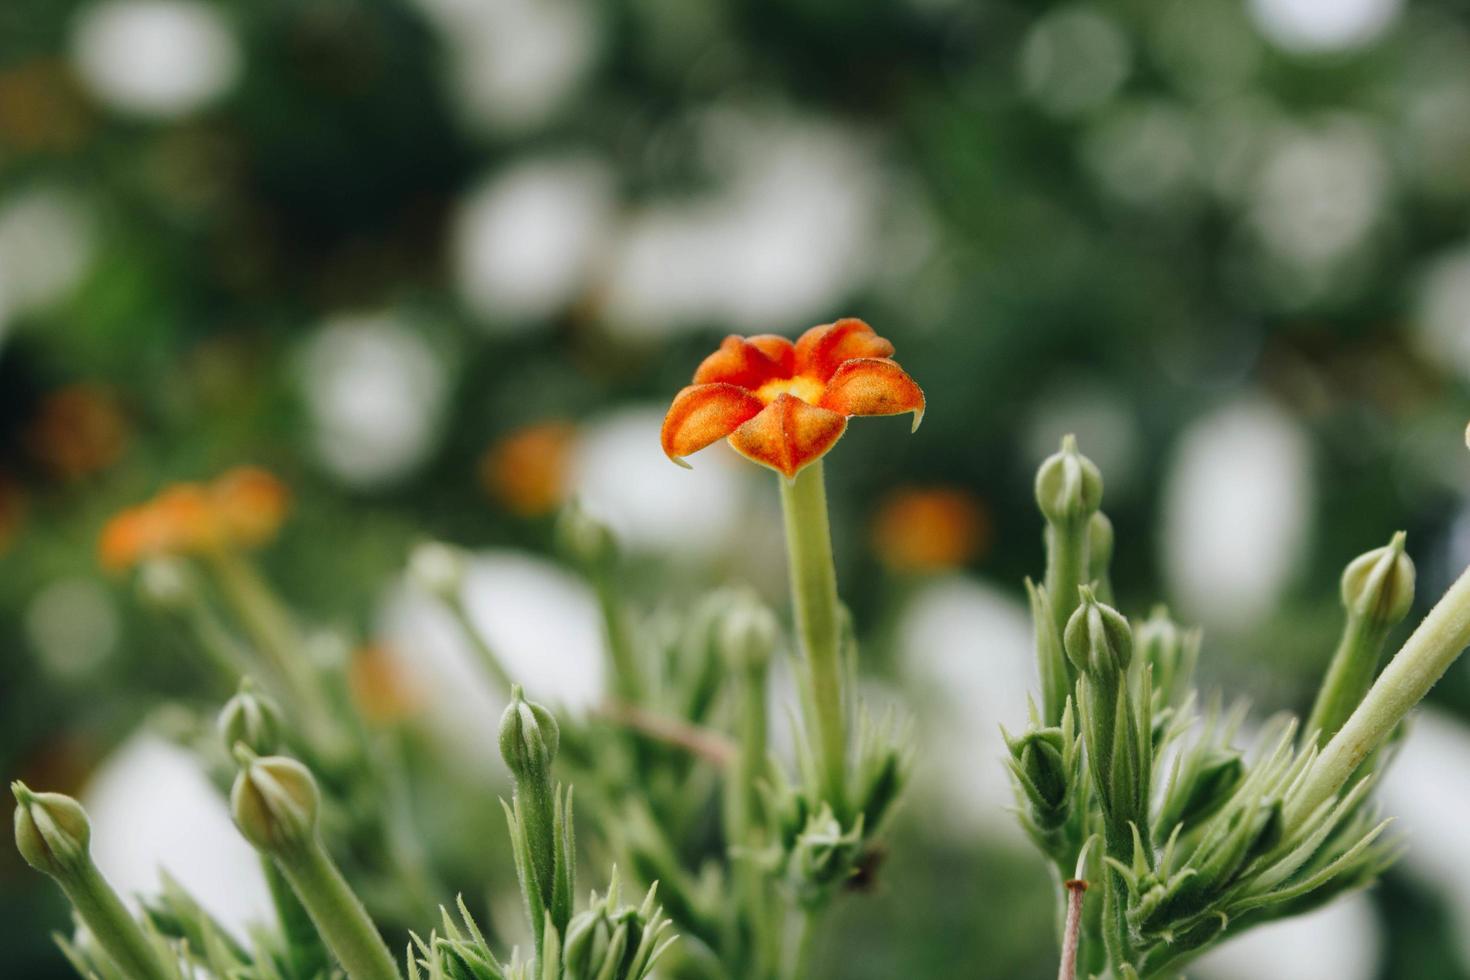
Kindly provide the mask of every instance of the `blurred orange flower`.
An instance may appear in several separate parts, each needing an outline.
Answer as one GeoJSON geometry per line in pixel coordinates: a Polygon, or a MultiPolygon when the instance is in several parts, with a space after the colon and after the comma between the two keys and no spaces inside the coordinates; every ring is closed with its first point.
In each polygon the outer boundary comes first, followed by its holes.
{"type": "Polygon", "coordinates": [[[522,517],[536,517],[555,511],[566,500],[570,454],[576,438],[576,430],[572,424],[560,421],[544,421],[519,428],[503,436],[490,446],[480,460],[479,474],[482,485],[489,494],[513,513],[522,517]]]}
{"type": "Polygon", "coordinates": [[[423,704],[423,694],[390,651],[380,646],[364,646],[355,651],[351,660],[348,679],[354,702],[364,718],[376,724],[390,724],[416,714],[423,704]]]}
{"type": "Polygon", "coordinates": [[[34,456],[52,473],[66,479],[75,479],[102,471],[117,461],[125,450],[129,435],[127,421],[113,392],[104,386],[83,382],[63,387],[49,393],[42,401],[28,432],[28,444],[34,456]]]}
{"type": "Polygon", "coordinates": [[[119,512],[104,526],[99,541],[99,557],[103,566],[114,571],[129,568],[145,558],[167,554],[197,554],[224,547],[256,547],[272,538],[284,519],[288,506],[288,491],[278,479],[262,469],[241,466],[228,471],[209,484],[186,482],[169,485],[151,500],[119,512]]]}
{"type": "Polygon", "coordinates": [[[749,458],[792,478],[804,467],[823,456],[842,436],[849,416],[913,413],[915,430],[922,419],[925,403],[921,388],[892,360],[893,346],[862,320],[848,318],[807,330],[794,344],[780,336],[729,337],[699,366],[692,383],[677,395],[663,423],[662,444],[667,456],[684,466],[683,458],[727,436],[732,447],[749,458]]]}
{"type": "Polygon", "coordinates": [[[289,492],[284,484],[272,474],[258,467],[242,466],[226,471],[209,486],[213,507],[226,535],[232,540],[245,547],[253,547],[264,543],[274,536],[284,519],[289,506],[289,492]]]}
{"type": "Polygon", "coordinates": [[[988,544],[989,522],[981,501],[966,490],[943,487],[909,487],[896,490],[880,506],[873,525],[873,544],[878,556],[888,567],[901,572],[933,572],[959,567],[974,559],[988,544]]]}
{"type": "Polygon", "coordinates": [[[0,555],[7,550],[17,534],[23,522],[25,513],[25,495],[19,483],[4,473],[0,473],[0,555]]]}

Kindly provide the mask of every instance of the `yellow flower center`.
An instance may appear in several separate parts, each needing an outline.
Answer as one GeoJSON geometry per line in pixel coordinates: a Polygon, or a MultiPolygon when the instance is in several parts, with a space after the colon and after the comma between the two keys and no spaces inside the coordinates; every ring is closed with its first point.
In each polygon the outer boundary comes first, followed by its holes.
{"type": "Polygon", "coordinates": [[[818,404],[825,390],[825,385],[817,379],[804,375],[800,375],[787,379],[774,379],[765,383],[754,393],[764,403],[769,404],[783,394],[790,394],[802,401],[814,405],[818,404]]]}

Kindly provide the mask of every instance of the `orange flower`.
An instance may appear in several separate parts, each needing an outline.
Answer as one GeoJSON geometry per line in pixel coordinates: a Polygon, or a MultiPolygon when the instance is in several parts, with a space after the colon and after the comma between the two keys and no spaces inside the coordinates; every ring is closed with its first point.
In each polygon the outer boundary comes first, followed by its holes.
{"type": "Polygon", "coordinates": [[[386,725],[413,716],[422,708],[423,695],[417,684],[404,670],[400,661],[388,650],[382,647],[370,645],[356,649],[351,659],[348,677],[349,686],[355,703],[365,719],[376,724],[386,725]]]}
{"type": "Polygon", "coordinates": [[[63,479],[77,479],[105,470],[118,460],[125,450],[129,437],[128,423],[115,395],[106,387],[89,383],[79,383],[56,389],[44,398],[28,434],[29,445],[33,453],[50,472],[63,479]]]}
{"type": "Polygon", "coordinates": [[[0,554],[4,553],[19,532],[24,520],[26,505],[25,494],[17,482],[4,473],[0,473],[0,554]]]}
{"type": "Polygon", "coordinates": [[[243,466],[231,469],[216,479],[210,486],[212,503],[227,537],[245,547],[257,546],[271,539],[283,521],[289,504],[289,492],[283,483],[272,474],[258,467],[243,466]]]}
{"type": "Polygon", "coordinates": [[[844,433],[849,416],[913,413],[915,430],[922,419],[925,403],[921,389],[891,358],[893,347],[862,320],[849,318],[807,330],[794,344],[781,336],[729,337],[699,366],[692,383],[677,395],[665,418],[662,433],[663,450],[675,462],[686,466],[682,458],[726,437],[736,451],[791,478],[827,452],[844,433]]]}
{"type": "Polygon", "coordinates": [[[225,547],[255,547],[270,539],[283,520],[289,497],[281,482],[265,471],[248,466],[230,470],[208,485],[189,482],[173,484],[145,503],[121,511],[104,526],[99,542],[99,557],[104,568],[121,571],[147,558],[168,554],[198,554],[225,547]]]}
{"type": "Polygon", "coordinates": [[[513,513],[522,517],[537,517],[554,511],[566,500],[569,458],[576,434],[574,427],[567,422],[547,421],[522,427],[497,440],[486,452],[480,461],[479,474],[484,488],[513,513]]]}
{"type": "Polygon", "coordinates": [[[960,489],[939,487],[921,488],[911,487],[898,490],[885,500],[877,513],[873,530],[874,547],[879,557],[893,570],[905,572],[939,571],[964,565],[985,547],[989,534],[988,521],[980,503],[972,494],[960,489]]]}

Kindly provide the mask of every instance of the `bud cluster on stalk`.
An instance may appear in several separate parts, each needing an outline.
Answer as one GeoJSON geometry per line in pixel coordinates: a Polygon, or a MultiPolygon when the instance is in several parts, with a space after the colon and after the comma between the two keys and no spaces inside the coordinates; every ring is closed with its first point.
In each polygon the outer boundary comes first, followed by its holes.
{"type": "Polygon", "coordinates": [[[1369,801],[1374,755],[1365,747],[1362,768],[1337,791],[1308,801],[1304,795],[1320,749],[1363,701],[1377,673],[1387,635],[1413,605],[1414,570],[1401,537],[1351,562],[1342,579],[1345,629],[1306,732],[1293,720],[1268,723],[1254,752],[1237,746],[1245,708],[1221,709],[1216,701],[1201,714],[1192,682],[1202,635],[1175,622],[1161,605],[1134,623],[1116,608],[1107,567],[1115,545],[1113,527],[1101,511],[1102,477],[1069,436],[1038,472],[1035,496],[1046,525],[1047,567],[1042,586],[1027,582],[1036,634],[1036,659],[1043,701],[1022,733],[1004,735],[1023,828],[1065,880],[1094,835],[1103,841],[1101,861],[1092,864],[1102,910],[1080,932],[1079,972],[1143,978],[1169,976],[1206,948],[1253,925],[1306,911],[1373,879],[1396,853],[1369,801]]]}

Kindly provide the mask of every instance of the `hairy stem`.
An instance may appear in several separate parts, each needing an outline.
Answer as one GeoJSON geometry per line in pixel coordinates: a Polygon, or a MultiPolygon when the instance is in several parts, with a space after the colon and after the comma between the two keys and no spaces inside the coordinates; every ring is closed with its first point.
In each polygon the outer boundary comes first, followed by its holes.
{"type": "Polygon", "coordinates": [[[313,840],[305,847],[277,857],[277,863],[324,940],[351,980],[401,980],[395,961],[362,905],[318,840],[313,840]]]}
{"type": "Polygon", "coordinates": [[[159,954],[95,864],[89,858],[75,874],[57,879],[79,917],[107,955],[125,975],[133,980],[169,980],[171,975],[159,958],[159,954]]]}
{"type": "Polygon", "coordinates": [[[846,767],[846,722],[843,695],[839,607],[822,461],[818,460],[798,473],[794,480],[780,480],[795,619],[808,671],[809,700],[815,716],[812,720],[825,799],[839,818],[845,821],[848,809],[845,791],[846,767]]]}
{"type": "Polygon", "coordinates": [[[1084,879],[1070,879],[1065,882],[1067,894],[1067,907],[1058,980],[1076,980],[1077,960],[1082,924],[1082,915],[1084,895],[1088,885],[1084,879]]]}
{"type": "Polygon", "coordinates": [[[1470,644],[1470,568],[1466,569],[1414,631],[1334,737],[1329,741],[1290,800],[1285,813],[1285,831],[1288,836],[1300,828],[1303,822],[1321,805],[1344,787],[1362,761],[1391,735],[1395,728],[1470,644]]]}

